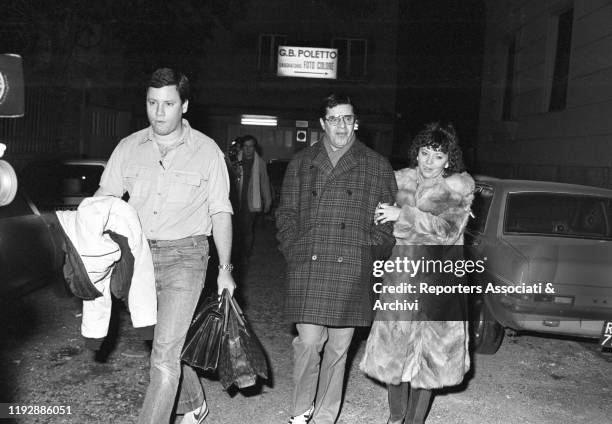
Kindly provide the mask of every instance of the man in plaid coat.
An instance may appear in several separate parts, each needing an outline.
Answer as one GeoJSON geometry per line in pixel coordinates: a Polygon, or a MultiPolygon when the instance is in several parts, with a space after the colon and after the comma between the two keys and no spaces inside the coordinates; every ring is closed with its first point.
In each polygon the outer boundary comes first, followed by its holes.
{"type": "Polygon", "coordinates": [[[354,106],[348,95],[332,94],[324,99],[320,113],[320,123],[325,133],[321,141],[298,152],[289,165],[284,179],[279,207],[276,214],[280,247],[286,259],[288,279],[285,310],[289,319],[296,324],[298,335],[294,340],[294,376],[293,409],[290,424],[306,423],[312,418],[315,424],[330,424],[335,422],[340,408],[346,358],[355,327],[370,325],[372,317],[372,261],[383,252],[390,252],[395,242],[390,225],[374,225],[374,211],[378,203],[394,203],[397,187],[393,172],[387,160],[357,140],[354,133],[356,119],[354,106]]]}

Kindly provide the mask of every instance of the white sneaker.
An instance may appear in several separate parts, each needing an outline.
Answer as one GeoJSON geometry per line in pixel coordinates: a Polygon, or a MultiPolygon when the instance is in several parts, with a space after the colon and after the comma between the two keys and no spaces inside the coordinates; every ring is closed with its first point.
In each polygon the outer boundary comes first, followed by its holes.
{"type": "Polygon", "coordinates": [[[307,424],[311,417],[314,410],[314,403],[309,409],[309,410],[302,414],[295,416],[290,417],[288,424],[307,424]]]}
{"type": "Polygon", "coordinates": [[[184,415],[183,420],[181,420],[180,424],[202,424],[209,412],[209,410],[205,399],[200,408],[189,412],[184,415]]]}

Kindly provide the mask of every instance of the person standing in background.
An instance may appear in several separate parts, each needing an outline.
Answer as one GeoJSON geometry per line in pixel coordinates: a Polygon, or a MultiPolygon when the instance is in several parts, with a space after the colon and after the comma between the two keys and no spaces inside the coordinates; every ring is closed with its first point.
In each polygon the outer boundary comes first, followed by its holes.
{"type": "Polygon", "coordinates": [[[245,135],[240,139],[241,149],[238,153],[239,174],[238,183],[238,235],[240,242],[240,255],[244,265],[252,253],[255,220],[260,212],[269,213],[272,199],[269,179],[265,163],[257,151],[258,143],[256,138],[251,135],[245,135]]]}

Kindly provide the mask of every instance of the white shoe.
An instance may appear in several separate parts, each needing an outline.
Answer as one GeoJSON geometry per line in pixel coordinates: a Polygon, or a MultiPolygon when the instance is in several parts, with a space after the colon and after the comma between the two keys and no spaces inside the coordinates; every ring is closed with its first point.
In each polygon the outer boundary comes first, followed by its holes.
{"type": "Polygon", "coordinates": [[[179,424],[202,424],[209,412],[209,410],[205,399],[200,408],[189,412],[184,415],[183,419],[179,424]]]}
{"type": "Polygon", "coordinates": [[[307,424],[311,417],[314,410],[314,403],[309,409],[309,410],[302,414],[295,416],[290,417],[288,424],[307,424]]]}

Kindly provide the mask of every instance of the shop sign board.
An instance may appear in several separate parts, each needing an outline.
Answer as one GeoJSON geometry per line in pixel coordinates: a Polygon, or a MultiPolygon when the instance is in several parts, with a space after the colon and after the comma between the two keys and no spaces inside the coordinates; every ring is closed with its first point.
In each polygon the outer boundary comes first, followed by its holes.
{"type": "Polygon", "coordinates": [[[317,78],[332,79],[336,79],[337,75],[338,50],[330,48],[309,47],[279,46],[278,51],[278,56],[277,75],[287,77],[317,78]]]}

